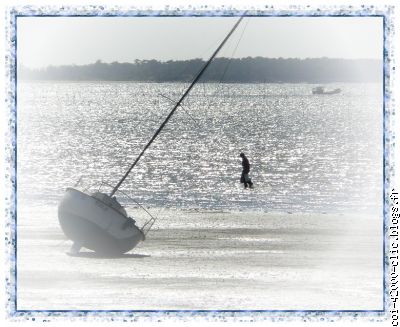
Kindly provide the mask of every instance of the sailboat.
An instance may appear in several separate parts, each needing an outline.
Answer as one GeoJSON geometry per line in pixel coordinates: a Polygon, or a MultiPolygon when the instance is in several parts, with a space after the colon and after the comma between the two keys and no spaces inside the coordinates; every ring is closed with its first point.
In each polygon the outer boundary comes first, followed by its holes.
{"type": "Polygon", "coordinates": [[[319,86],[312,89],[312,94],[324,95],[328,95],[337,94],[341,92],[341,90],[342,89],[338,88],[332,90],[326,91],[324,87],[320,86],[319,86]]]}
{"type": "Polygon", "coordinates": [[[212,61],[239,25],[245,15],[242,15],[209,59],[202,68],[163,122],[136,159],[109,194],[98,191],[92,193],[87,190],[80,190],[75,187],[68,187],[58,207],[58,217],[61,228],[67,238],[73,241],[70,253],[77,255],[82,248],[86,248],[94,251],[98,253],[115,256],[123,254],[131,250],[141,242],[145,240],[147,234],[152,227],[155,221],[153,217],[147,221],[142,227],[137,226],[136,222],[133,218],[129,217],[126,210],[118,201],[115,195],[121,185],[128,176],[131,171],[165,126],[177,109],[206,70],[212,61]]]}

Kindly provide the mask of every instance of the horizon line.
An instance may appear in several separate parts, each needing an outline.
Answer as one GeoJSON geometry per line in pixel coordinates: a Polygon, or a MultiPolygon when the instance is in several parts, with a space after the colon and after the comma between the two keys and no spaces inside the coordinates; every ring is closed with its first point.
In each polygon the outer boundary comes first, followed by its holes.
{"type": "MultiPolygon", "coordinates": [[[[148,59],[133,59],[135,60],[130,62],[124,61],[103,61],[103,59],[98,59],[95,61],[88,63],[84,63],[76,64],[78,63],[55,64],[49,64],[46,66],[38,66],[34,67],[24,64],[23,62],[17,63],[17,67],[19,66],[26,69],[35,70],[46,69],[50,67],[60,67],[71,66],[73,67],[86,66],[98,64],[130,64],[135,65],[137,60],[137,62],[152,61],[156,61],[160,63],[191,61],[198,60],[205,61],[207,60],[203,58],[195,57],[196,58],[182,59],[154,59],[156,58],[148,59]]],[[[296,57],[278,57],[249,56],[245,57],[232,58],[226,57],[219,57],[215,59],[241,60],[246,59],[259,59],[282,60],[297,60],[301,61],[312,60],[335,60],[358,61],[383,61],[383,58],[349,58],[327,57],[308,57],[304,58],[296,57]]]]}

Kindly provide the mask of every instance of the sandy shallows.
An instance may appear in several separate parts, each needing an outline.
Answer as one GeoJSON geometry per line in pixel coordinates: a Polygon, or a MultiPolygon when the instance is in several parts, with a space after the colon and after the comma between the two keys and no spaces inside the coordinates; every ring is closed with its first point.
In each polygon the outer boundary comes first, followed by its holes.
{"type": "MultiPolygon", "coordinates": [[[[159,213],[160,218],[146,240],[132,251],[118,258],[103,258],[86,251],[79,258],[66,255],[71,243],[65,239],[57,224],[46,226],[39,224],[40,219],[26,220],[18,226],[18,261],[17,309],[44,310],[159,310],[164,309],[217,310],[380,310],[383,305],[383,255],[382,218],[378,216],[347,215],[231,212],[206,212],[165,210],[159,213]]],[[[41,215],[55,215],[54,208],[42,209],[41,215]]]]}

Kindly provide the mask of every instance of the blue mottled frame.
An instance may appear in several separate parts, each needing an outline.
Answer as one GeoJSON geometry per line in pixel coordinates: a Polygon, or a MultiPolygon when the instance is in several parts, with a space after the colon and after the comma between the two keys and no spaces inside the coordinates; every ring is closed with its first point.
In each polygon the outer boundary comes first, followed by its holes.
{"type": "Polygon", "coordinates": [[[390,41],[394,34],[393,17],[394,6],[385,6],[378,8],[372,5],[353,6],[349,5],[316,7],[295,5],[279,8],[273,6],[253,7],[245,16],[253,17],[381,17],[383,24],[383,65],[382,69],[383,79],[383,177],[383,251],[383,307],[379,310],[18,310],[17,287],[17,193],[17,36],[18,18],[23,17],[142,17],[147,16],[170,17],[197,17],[206,16],[231,17],[243,15],[243,10],[210,7],[205,5],[197,7],[190,6],[173,8],[168,6],[161,10],[115,7],[110,9],[105,6],[59,7],[39,7],[29,6],[8,8],[7,15],[6,30],[8,46],[6,53],[6,106],[8,125],[6,133],[5,168],[6,189],[5,196],[5,237],[6,271],[7,319],[14,320],[46,321],[60,319],[82,318],[86,320],[117,321],[127,322],[173,320],[191,321],[238,322],[269,321],[274,322],[291,320],[304,321],[336,321],[344,319],[353,321],[361,318],[378,322],[387,320],[389,307],[388,288],[389,247],[388,238],[389,193],[394,175],[394,109],[394,101],[392,93],[393,84],[394,58],[393,47],[390,41]]]}

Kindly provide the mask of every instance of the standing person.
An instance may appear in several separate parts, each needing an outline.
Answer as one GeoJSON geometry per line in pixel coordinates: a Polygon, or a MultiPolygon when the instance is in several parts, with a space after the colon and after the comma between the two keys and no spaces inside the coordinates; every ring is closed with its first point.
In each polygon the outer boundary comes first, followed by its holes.
{"type": "Polygon", "coordinates": [[[244,183],[244,187],[246,190],[248,186],[251,188],[253,188],[253,184],[249,176],[250,166],[249,160],[247,158],[244,153],[240,153],[240,157],[242,158],[242,165],[243,169],[242,171],[240,183],[244,183]]]}

